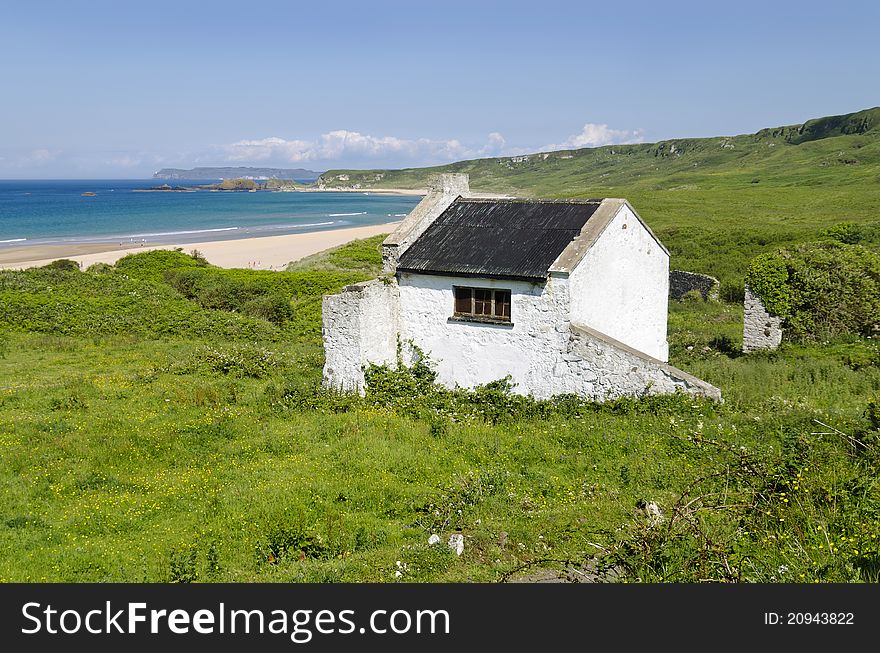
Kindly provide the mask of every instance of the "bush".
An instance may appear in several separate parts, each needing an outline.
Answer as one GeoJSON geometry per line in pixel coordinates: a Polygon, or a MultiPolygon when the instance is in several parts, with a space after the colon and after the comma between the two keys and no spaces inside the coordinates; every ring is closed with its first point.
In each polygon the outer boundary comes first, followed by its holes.
{"type": "Polygon", "coordinates": [[[755,294],[760,297],[767,311],[781,317],[787,316],[790,309],[791,299],[791,291],[789,285],[789,272],[783,254],[763,254],[753,259],[747,272],[746,283],[755,294]]]}
{"type": "Polygon", "coordinates": [[[292,319],[294,314],[289,297],[279,292],[271,292],[253,298],[245,302],[242,306],[242,313],[252,317],[263,319],[273,323],[279,326],[292,319]]]}
{"type": "Polygon", "coordinates": [[[257,554],[261,562],[276,563],[292,555],[296,559],[315,558],[325,558],[333,552],[321,535],[316,532],[314,528],[308,526],[304,516],[296,513],[291,510],[285,510],[278,514],[268,517],[263,528],[263,535],[257,547],[257,554]]]}
{"type": "Polygon", "coordinates": [[[0,329],[69,335],[99,336],[117,334],[124,334],[158,337],[172,335],[232,339],[273,340],[280,334],[275,326],[265,321],[219,311],[206,310],[183,298],[167,285],[129,278],[118,271],[96,274],[35,268],[22,271],[0,271],[0,329]]]}
{"type": "Polygon", "coordinates": [[[166,271],[176,269],[187,269],[208,267],[207,261],[202,257],[196,257],[183,253],[181,249],[171,250],[164,250],[160,249],[125,256],[116,262],[115,268],[132,278],[156,282],[161,282],[166,271]]]}
{"type": "Polygon", "coordinates": [[[115,270],[114,266],[110,264],[102,262],[97,262],[88,267],[86,271],[91,274],[112,274],[115,270]]]}
{"type": "Polygon", "coordinates": [[[880,431],[880,396],[878,398],[869,402],[868,406],[865,412],[865,415],[869,422],[871,430],[880,431]]]}
{"type": "Polygon", "coordinates": [[[355,240],[333,249],[318,253],[291,263],[287,266],[287,271],[309,270],[313,271],[360,272],[370,277],[378,276],[382,268],[381,245],[387,235],[378,235],[367,239],[355,240]]]}
{"type": "Polygon", "coordinates": [[[339,291],[345,285],[363,280],[363,276],[347,273],[314,271],[288,272],[212,268],[190,269],[179,268],[166,270],[162,279],[186,298],[194,301],[205,308],[235,312],[269,321],[279,326],[288,327],[299,335],[305,334],[315,336],[320,334],[320,308],[322,295],[339,291]]]}
{"type": "Polygon", "coordinates": [[[80,272],[80,265],[78,262],[68,259],[58,259],[42,267],[47,270],[53,270],[70,272],[71,271],[80,272]]]}
{"type": "Polygon", "coordinates": [[[822,235],[836,241],[847,244],[859,244],[863,239],[863,229],[860,225],[850,222],[843,222],[823,230],[822,235]]]}
{"type": "Polygon", "coordinates": [[[827,242],[802,245],[755,257],[747,273],[747,283],[762,300],[768,311],[783,318],[784,330],[787,338],[798,341],[832,338],[846,334],[875,335],[880,331],[880,254],[859,245],[848,245],[836,242],[827,242]]]}
{"type": "Polygon", "coordinates": [[[694,289],[689,291],[682,295],[680,301],[687,303],[700,303],[705,301],[703,296],[699,289],[694,289]]]}

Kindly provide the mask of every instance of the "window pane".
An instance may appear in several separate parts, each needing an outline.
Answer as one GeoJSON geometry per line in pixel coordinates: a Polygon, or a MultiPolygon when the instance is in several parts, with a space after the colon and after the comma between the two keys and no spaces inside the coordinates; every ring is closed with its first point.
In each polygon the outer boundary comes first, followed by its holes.
{"type": "Polygon", "coordinates": [[[492,314],[492,291],[487,289],[474,289],[474,314],[478,315],[491,316],[492,314]]]}
{"type": "Polygon", "coordinates": [[[495,291],[495,317],[510,320],[511,296],[510,291],[495,291]]]}
{"type": "Polygon", "coordinates": [[[471,314],[473,310],[472,301],[472,288],[465,288],[457,287],[454,289],[455,293],[455,312],[462,314],[471,314]]]}

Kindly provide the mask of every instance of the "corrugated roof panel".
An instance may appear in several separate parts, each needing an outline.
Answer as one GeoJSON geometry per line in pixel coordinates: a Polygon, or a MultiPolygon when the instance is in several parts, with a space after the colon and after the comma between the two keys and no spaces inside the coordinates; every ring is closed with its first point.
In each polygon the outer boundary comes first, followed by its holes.
{"type": "Polygon", "coordinates": [[[546,279],[549,268],[564,249],[578,234],[603,200],[569,201],[539,200],[471,200],[459,198],[443,212],[401,256],[397,270],[430,274],[445,274],[532,279],[546,279]]]}

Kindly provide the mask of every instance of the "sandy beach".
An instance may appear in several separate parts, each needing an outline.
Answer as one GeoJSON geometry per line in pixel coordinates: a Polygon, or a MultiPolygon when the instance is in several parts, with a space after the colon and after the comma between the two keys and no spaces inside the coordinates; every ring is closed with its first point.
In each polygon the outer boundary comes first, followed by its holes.
{"type": "Polygon", "coordinates": [[[17,269],[42,266],[60,258],[67,258],[79,262],[83,269],[97,262],[114,263],[120,258],[128,254],[158,249],[170,249],[181,248],[187,252],[197,249],[213,264],[225,268],[241,268],[281,270],[290,262],[351,241],[393,231],[400,222],[307,233],[210,242],[153,244],[147,246],[121,249],[111,244],[90,244],[38,246],[30,246],[0,249],[0,268],[17,269]]]}

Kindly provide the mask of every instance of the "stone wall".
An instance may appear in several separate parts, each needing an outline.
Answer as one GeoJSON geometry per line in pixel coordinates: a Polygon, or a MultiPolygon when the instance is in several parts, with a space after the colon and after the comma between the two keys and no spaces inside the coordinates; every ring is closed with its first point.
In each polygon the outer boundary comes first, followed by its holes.
{"type": "Polygon", "coordinates": [[[340,294],[324,296],[322,304],[322,328],[325,356],[323,379],[325,386],[345,391],[362,392],[364,383],[363,368],[370,363],[396,365],[399,327],[399,301],[397,283],[381,280],[373,280],[348,286],[340,294]]]}
{"type": "Polygon", "coordinates": [[[663,362],[648,356],[583,325],[572,324],[567,349],[556,371],[569,384],[565,391],[590,397],[598,402],[628,396],[671,394],[678,392],[721,400],[721,393],[719,389],[706,382],[663,362]]]}
{"type": "Polygon", "coordinates": [[[685,294],[695,290],[699,292],[704,299],[719,299],[720,282],[712,276],[677,270],[671,270],[669,273],[669,298],[675,300],[681,300],[685,294]]]}
{"type": "Polygon", "coordinates": [[[769,314],[760,298],[746,285],[745,287],[743,337],[743,352],[747,353],[759,350],[774,350],[780,345],[783,333],[782,326],[782,318],[769,314]]]}

